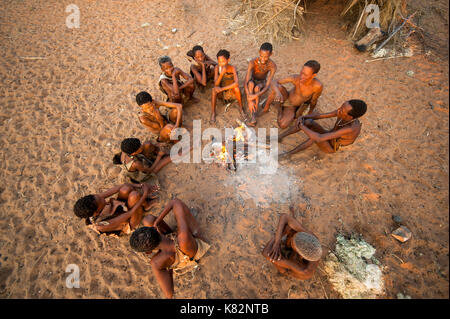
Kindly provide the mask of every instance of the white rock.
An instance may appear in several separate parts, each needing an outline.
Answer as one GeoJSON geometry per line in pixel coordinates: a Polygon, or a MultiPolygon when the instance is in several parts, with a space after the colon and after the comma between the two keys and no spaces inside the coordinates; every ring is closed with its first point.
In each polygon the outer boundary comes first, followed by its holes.
{"type": "Polygon", "coordinates": [[[163,24],[164,23],[160,22],[159,21],[158,26],[162,26],[163,24]]]}
{"type": "Polygon", "coordinates": [[[164,45],[163,50],[168,50],[169,48],[169,46],[165,46],[164,45]]]}
{"type": "Polygon", "coordinates": [[[172,33],[176,33],[177,31],[176,27],[175,29],[174,27],[171,31],[172,33]]]}
{"type": "Polygon", "coordinates": [[[149,27],[150,25],[151,24],[147,22],[143,24],[142,23],[141,27],[149,27]]]}

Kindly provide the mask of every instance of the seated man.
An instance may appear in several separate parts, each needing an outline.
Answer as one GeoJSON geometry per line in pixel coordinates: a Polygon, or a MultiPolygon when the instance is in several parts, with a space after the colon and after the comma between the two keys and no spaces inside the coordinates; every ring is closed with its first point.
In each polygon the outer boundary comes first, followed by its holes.
{"type": "Polygon", "coordinates": [[[276,65],[270,58],[273,49],[271,44],[266,42],[261,45],[259,52],[259,56],[249,62],[246,77],[244,83],[244,87],[247,98],[249,111],[251,115],[251,119],[247,124],[250,126],[256,126],[256,116],[258,112],[259,100],[262,95],[267,91],[271,84],[274,75],[277,69],[276,65]]]}
{"type": "Polygon", "coordinates": [[[121,153],[116,154],[113,159],[113,164],[122,164],[126,171],[126,174],[130,179],[132,183],[144,183],[150,179],[164,167],[168,164],[171,163],[170,152],[166,147],[161,147],[152,143],[153,142],[148,141],[143,144],[141,144],[140,140],[136,138],[126,138],[121,143],[121,153]]]}
{"type": "Polygon", "coordinates": [[[325,153],[334,153],[338,151],[340,146],[346,146],[352,144],[360,134],[361,128],[361,124],[358,118],[365,114],[367,109],[366,103],[361,100],[350,100],[343,103],[341,107],[335,111],[323,114],[312,114],[300,117],[298,119],[295,126],[284,132],[278,138],[280,142],[284,137],[302,130],[308,137],[308,139],[292,150],[288,152],[281,154],[280,157],[293,154],[303,150],[315,144],[325,153]],[[326,130],[315,121],[319,119],[331,118],[338,117],[332,130],[326,130]]]}
{"type": "Polygon", "coordinates": [[[310,279],[314,274],[322,254],[322,250],[320,242],[314,234],[303,227],[294,217],[287,214],[281,214],[276,233],[272,239],[267,244],[261,254],[268,260],[284,275],[290,275],[298,279],[303,280],[310,279]],[[286,236],[286,240],[282,242],[283,236],[286,236]]]}
{"type": "Polygon", "coordinates": [[[169,56],[161,56],[158,61],[161,68],[163,72],[160,77],[159,82],[159,87],[162,92],[167,96],[167,101],[184,104],[192,99],[194,102],[199,101],[192,96],[195,90],[194,79],[180,69],[174,66],[169,56]],[[181,81],[180,76],[186,81],[184,83],[181,81]]]}
{"type": "Polygon", "coordinates": [[[88,227],[94,230],[98,233],[109,233],[128,234],[138,226],[142,220],[144,209],[148,210],[156,203],[153,201],[156,197],[157,187],[150,188],[147,184],[123,184],[112,188],[102,193],[88,195],[78,199],[74,206],[74,212],[77,217],[85,219],[88,227]],[[108,202],[106,199],[118,193],[117,199],[111,198],[108,202]]]}
{"type": "Polygon", "coordinates": [[[142,109],[143,114],[139,115],[140,122],[148,128],[152,134],[150,138],[156,142],[170,142],[170,134],[173,129],[181,126],[182,122],[182,105],[178,103],[164,102],[155,101],[148,92],[143,91],[136,95],[136,102],[142,109]]]}
{"type": "Polygon", "coordinates": [[[230,53],[226,50],[220,50],[217,54],[218,66],[217,64],[214,70],[214,87],[212,90],[212,105],[211,122],[215,122],[216,114],[216,105],[217,97],[222,98],[226,104],[230,104],[235,98],[238,101],[240,109],[240,113],[242,117],[246,117],[245,116],[242,103],[241,94],[239,87],[237,72],[235,67],[229,64],[230,58],[230,53]]]}
{"type": "Polygon", "coordinates": [[[204,53],[203,47],[197,45],[192,48],[187,54],[187,55],[194,60],[194,64],[190,65],[190,73],[194,80],[198,84],[203,91],[206,86],[208,81],[214,79],[214,67],[218,64],[204,53]]]}
{"type": "Polygon", "coordinates": [[[274,82],[272,89],[265,104],[263,112],[267,112],[269,109],[272,102],[275,101],[278,107],[278,116],[277,121],[280,128],[287,128],[292,122],[296,116],[297,112],[302,116],[308,105],[310,105],[309,114],[316,108],[317,101],[323,90],[323,86],[319,80],[315,78],[320,69],[320,65],[317,61],[311,60],[305,63],[299,75],[294,75],[274,82]],[[291,83],[295,86],[289,93],[286,88],[281,84],[286,84],[291,83]]]}
{"type": "Polygon", "coordinates": [[[145,227],[140,228],[135,231],[130,238],[130,245],[136,252],[144,252],[149,255],[151,267],[158,282],[163,292],[167,298],[172,298],[174,293],[173,278],[173,272],[182,269],[194,267],[199,259],[206,253],[210,246],[203,239],[200,235],[200,229],[197,222],[187,206],[180,199],[172,199],[167,205],[158,218],[151,215],[146,216],[143,222],[145,227]],[[174,212],[177,224],[177,231],[173,232],[163,219],[172,209],[174,212]]]}

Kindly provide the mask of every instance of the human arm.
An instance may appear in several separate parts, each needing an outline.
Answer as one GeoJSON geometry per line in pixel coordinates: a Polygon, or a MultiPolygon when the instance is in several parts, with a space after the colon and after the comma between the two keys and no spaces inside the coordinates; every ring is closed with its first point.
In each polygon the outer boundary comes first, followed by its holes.
{"type": "Polygon", "coordinates": [[[270,87],[277,69],[277,67],[275,63],[272,63],[271,66],[269,73],[269,75],[266,81],[265,87],[260,91],[257,93],[254,94],[258,97],[264,94],[270,87]]]}
{"type": "Polygon", "coordinates": [[[154,222],[154,227],[158,227],[158,225],[165,217],[173,208],[175,201],[173,199],[168,202],[163,210],[160,214],[156,219],[154,222]]]}
{"type": "Polygon", "coordinates": [[[317,104],[318,99],[320,96],[323,90],[323,85],[320,83],[318,83],[316,88],[315,89],[311,98],[310,107],[310,109],[308,113],[309,114],[313,113],[314,110],[317,104]]]}
{"type": "Polygon", "coordinates": [[[195,78],[201,85],[206,86],[207,79],[206,78],[206,68],[205,63],[201,62],[198,62],[198,63],[201,67],[202,68],[201,73],[192,65],[191,68],[192,73],[194,74],[195,78]]]}
{"type": "Polygon", "coordinates": [[[287,214],[282,214],[280,217],[275,235],[274,236],[274,242],[271,249],[268,254],[271,261],[280,260],[281,256],[281,240],[284,235],[286,235],[292,231],[299,232],[306,231],[296,219],[291,216],[287,214]]]}
{"type": "Polygon", "coordinates": [[[276,94],[275,99],[276,102],[281,102],[282,100],[282,95],[280,91],[279,86],[283,84],[287,84],[290,83],[295,84],[295,77],[291,76],[281,79],[272,81],[272,86],[276,94]]]}
{"type": "Polygon", "coordinates": [[[160,152],[159,150],[156,158],[154,162],[150,168],[149,167],[150,172],[153,172],[155,168],[159,163],[164,155],[166,155],[166,153],[165,152],[160,150],[160,152]]]}
{"type": "Polygon", "coordinates": [[[323,142],[329,140],[336,139],[342,136],[350,134],[353,131],[351,127],[347,127],[340,129],[339,130],[321,134],[314,131],[310,129],[305,125],[303,121],[300,121],[299,126],[300,130],[301,128],[305,134],[312,140],[317,143],[323,142]]]}
{"type": "Polygon", "coordinates": [[[173,281],[173,274],[171,269],[166,269],[171,265],[170,260],[166,254],[162,253],[158,253],[158,254],[154,256],[150,262],[153,271],[156,279],[162,290],[166,298],[172,299],[174,292],[173,281]]]}
{"type": "Polygon", "coordinates": [[[137,223],[131,223],[131,220],[133,220],[132,216],[138,213],[143,203],[147,198],[148,193],[150,188],[147,184],[142,184],[143,191],[142,195],[138,201],[132,208],[132,209],[118,216],[107,221],[109,223],[106,225],[95,225],[95,228],[97,231],[104,232],[117,230],[118,226],[130,220],[130,226],[133,230],[140,223],[140,219],[137,223]]]}
{"type": "Polygon", "coordinates": [[[271,263],[281,272],[285,275],[291,275],[296,278],[301,280],[305,280],[309,279],[313,276],[319,262],[319,261],[312,262],[310,261],[304,266],[298,262],[291,259],[281,258],[280,260],[276,260],[271,263]]]}
{"type": "Polygon", "coordinates": [[[296,126],[299,127],[300,123],[304,121],[305,120],[315,120],[329,118],[337,117],[337,110],[330,112],[321,114],[317,113],[313,113],[298,117],[296,121],[296,126]]]}
{"type": "Polygon", "coordinates": [[[182,104],[178,103],[169,102],[165,102],[155,101],[155,103],[158,107],[160,106],[164,106],[170,108],[175,108],[177,111],[177,117],[175,127],[179,127],[181,123],[182,113],[182,104]]]}
{"type": "Polygon", "coordinates": [[[128,183],[123,183],[125,184],[121,184],[107,190],[97,195],[99,196],[106,199],[107,198],[114,195],[114,194],[118,193],[123,186],[129,185],[134,187],[134,184],[128,183]]]}
{"type": "Polygon", "coordinates": [[[190,214],[188,208],[182,201],[177,198],[173,198],[175,199],[170,200],[164,209],[161,213],[156,219],[154,223],[154,227],[158,227],[159,224],[169,212],[173,210],[175,217],[177,225],[177,230],[178,234],[186,233],[190,233],[195,236],[197,236],[199,232],[199,227],[196,221],[192,221],[188,222],[188,218],[187,214],[190,214]]]}
{"type": "Polygon", "coordinates": [[[219,67],[220,66],[216,65],[214,71],[214,82],[215,88],[220,88],[220,84],[224,75],[226,73],[226,69],[225,66],[219,74],[219,67]]]}
{"type": "Polygon", "coordinates": [[[246,75],[244,82],[244,90],[247,96],[247,98],[250,94],[250,93],[248,89],[248,83],[250,80],[251,74],[252,76],[252,71],[254,67],[254,60],[252,60],[248,63],[248,67],[246,75]]]}
{"type": "MultiPolygon", "coordinates": [[[[176,75],[180,75],[182,77],[186,80],[184,84],[182,84],[179,88],[179,90],[181,90],[188,86],[192,85],[194,81],[192,77],[191,76],[180,69],[179,68],[175,68],[174,72],[176,75]]],[[[175,82],[174,80],[174,86],[175,84],[176,80],[175,82]]]]}
{"type": "MultiPolygon", "coordinates": [[[[235,67],[233,66],[229,66],[232,68],[234,81],[233,83],[227,86],[223,87],[217,87],[215,88],[217,93],[218,93],[232,89],[233,89],[239,86],[237,72],[235,67]]],[[[224,71],[221,73],[223,74],[226,72],[224,71]]]]}

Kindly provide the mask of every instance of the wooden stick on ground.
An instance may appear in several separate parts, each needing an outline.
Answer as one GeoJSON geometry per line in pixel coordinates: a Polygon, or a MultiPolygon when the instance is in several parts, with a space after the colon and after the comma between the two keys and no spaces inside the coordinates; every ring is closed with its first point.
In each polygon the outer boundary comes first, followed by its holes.
{"type": "Polygon", "coordinates": [[[405,20],[404,19],[403,23],[394,30],[383,43],[374,50],[373,54],[375,54],[388,43],[393,36],[405,25],[407,21],[411,19],[417,12],[417,11],[412,14],[405,20]]]}
{"type": "Polygon", "coordinates": [[[363,16],[364,16],[367,5],[367,0],[365,0],[365,4],[364,8],[361,13],[359,20],[355,28],[354,32],[352,36],[352,40],[354,38],[361,22],[363,16]]]}
{"type": "Polygon", "coordinates": [[[379,58],[371,60],[367,60],[364,62],[368,63],[377,61],[390,59],[404,57],[410,57],[412,56],[404,55],[397,55],[399,56],[394,56],[379,58]]]}
{"type": "Polygon", "coordinates": [[[19,58],[27,60],[40,60],[47,59],[47,57],[19,57],[19,58]]]}

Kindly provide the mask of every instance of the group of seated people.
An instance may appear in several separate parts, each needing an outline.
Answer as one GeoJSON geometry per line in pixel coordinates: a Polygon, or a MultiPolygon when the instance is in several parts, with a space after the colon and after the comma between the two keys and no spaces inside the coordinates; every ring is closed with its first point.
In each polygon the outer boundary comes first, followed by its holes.
{"type": "MultiPolygon", "coordinates": [[[[315,144],[325,153],[335,153],[340,147],[352,144],[361,132],[361,124],[358,119],[366,112],[367,106],[363,101],[354,99],[345,102],[337,110],[323,114],[313,112],[324,87],[316,77],[321,67],[317,61],[311,60],[304,64],[299,74],[276,80],[274,76],[278,66],[271,60],[272,48],[271,43],[264,43],[259,49],[259,56],[249,61],[244,87],[250,118],[246,118],[243,106],[236,68],[229,64],[231,54],[226,50],[220,50],[217,54],[217,62],[207,56],[201,46],[196,46],[186,54],[192,61],[189,74],[174,66],[170,58],[165,55],[158,60],[162,73],[159,79],[159,88],[167,97],[166,101],[156,101],[147,91],[136,94],[136,101],[142,111],[138,119],[150,132],[149,140],[142,142],[136,138],[126,138],[121,143],[121,152],[114,155],[113,163],[122,167],[125,173],[126,182],[103,192],[82,197],[74,204],[74,212],[77,217],[84,219],[87,226],[98,233],[130,235],[130,246],[134,251],[145,253],[148,257],[157,281],[166,297],[172,298],[174,293],[173,274],[180,270],[193,268],[210,247],[203,235],[194,215],[184,202],[176,198],[170,200],[158,217],[150,212],[157,202],[160,188],[156,174],[170,162],[171,130],[182,126],[183,106],[198,101],[193,95],[197,86],[204,93],[209,81],[213,82],[211,98],[211,121],[215,122],[217,97],[221,98],[228,107],[234,101],[238,102],[240,112],[249,126],[255,126],[259,115],[268,112],[272,103],[278,108],[277,123],[280,128],[287,129],[279,135],[279,141],[291,134],[303,131],[308,138],[292,150],[280,156],[286,156],[305,149],[315,144]],[[337,117],[334,128],[327,130],[318,124],[316,120],[337,117]],[[173,210],[176,221],[176,230],[172,230],[163,219],[173,210]],[[291,83],[293,87],[289,92],[283,85],[291,83]],[[264,93],[268,94],[266,100],[262,102],[264,93]]],[[[290,214],[282,214],[273,238],[265,246],[261,254],[283,274],[291,275],[299,279],[312,278],[322,254],[321,244],[315,235],[300,224],[291,208],[290,214]]]]}
{"type": "Polygon", "coordinates": [[[288,135],[302,131],[307,135],[307,139],[292,150],[280,155],[285,156],[294,154],[316,144],[320,150],[329,153],[335,153],[340,147],[352,144],[360,133],[361,125],[358,118],[365,114],[367,106],[364,101],[356,99],[346,101],[336,110],[322,115],[314,112],[319,98],[323,90],[323,84],[316,77],[320,69],[320,64],[314,60],[306,61],[299,73],[280,79],[274,79],[277,67],[271,57],[273,49],[271,43],[265,43],[260,46],[259,56],[249,61],[244,86],[247,103],[248,114],[244,111],[237,70],[230,62],[230,53],[222,48],[217,54],[217,62],[209,57],[201,46],[195,46],[186,54],[192,62],[190,69],[190,75],[174,65],[169,56],[160,57],[158,61],[162,71],[158,84],[161,91],[166,97],[166,101],[157,101],[147,92],[140,92],[136,97],[137,104],[141,107],[142,113],[139,117],[140,122],[149,130],[153,141],[170,145],[170,134],[173,129],[182,126],[183,106],[200,101],[193,96],[197,86],[203,92],[212,81],[211,104],[211,122],[215,122],[217,99],[221,99],[226,106],[225,111],[236,100],[238,104],[240,113],[248,126],[256,126],[257,117],[269,111],[271,104],[277,108],[277,123],[279,128],[286,129],[279,137],[279,142],[288,135]],[[337,117],[335,125],[330,129],[325,129],[316,120],[337,117]],[[289,90],[284,86],[290,83],[293,87],[289,90]],[[267,92],[267,98],[262,98],[267,92]]]}

